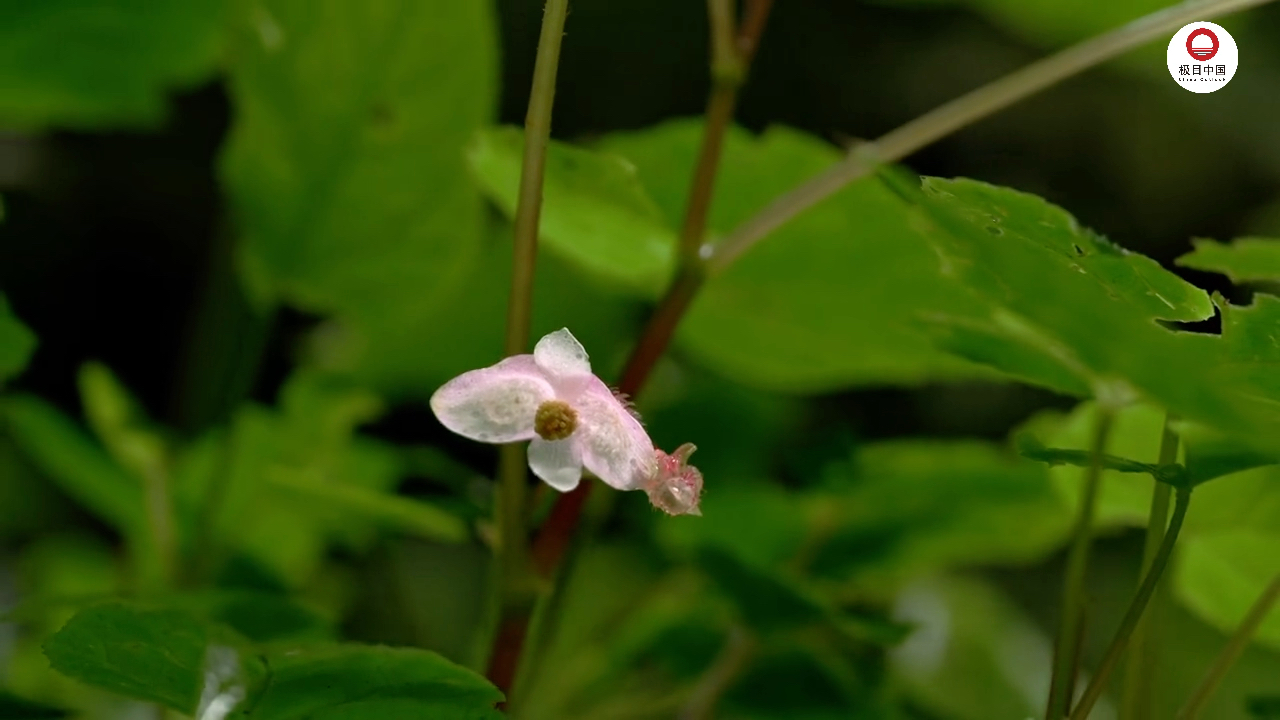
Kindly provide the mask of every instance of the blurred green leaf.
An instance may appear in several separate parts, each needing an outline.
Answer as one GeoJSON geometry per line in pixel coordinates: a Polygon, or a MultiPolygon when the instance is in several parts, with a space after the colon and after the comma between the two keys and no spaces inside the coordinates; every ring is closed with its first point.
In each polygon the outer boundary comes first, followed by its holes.
{"type": "Polygon", "coordinates": [[[253,642],[296,641],[316,641],[329,640],[333,633],[330,621],[313,609],[282,595],[254,590],[212,590],[178,597],[173,601],[176,606],[190,611],[199,618],[225,625],[253,642]]]}
{"type": "MultiPolygon", "coordinates": [[[[668,283],[674,266],[675,235],[636,177],[635,167],[620,157],[552,141],[547,157],[540,233],[549,248],[603,280],[614,281],[645,297],[657,297],[668,283]]],[[[471,170],[485,192],[509,218],[515,216],[524,144],[522,129],[509,127],[483,131],[477,136],[468,153],[471,170]]]]}
{"type": "Polygon", "coordinates": [[[838,576],[855,576],[865,580],[900,581],[933,570],[962,564],[1030,562],[1044,557],[1066,537],[1071,515],[1052,488],[1045,467],[1018,458],[993,445],[975,441],[944,442],[905,440],[878,443],[858,448],[851,461],[834,464],[826,471],[827,487],[821,495],[830,507],[812,565],[815,572],[838,576]]]}
{"type": "Polygon", "coordinates": [[[1222,273],[1238,284],[1253,282],[1280,282],[1280,240],[1254,237],[1238,238],[1227,244],[1205,239],[1193,240],[1195,250],[1176,259],[1176,264],[1195,269],[1222,273]]]}
{"type": "Polygon", "coordinates": [[[469,279],[481,264],[482,200],[467,176],[463,147],[492,114],[496,73],[495,30],[490,3],[406,0],[341,1],[253,0],[235,28],[229,87],[237,116],[221,166],[243,230],[242,278],[259,301],[280,299],[312,312],[336,314],[356,337],[355,364],[361,375],[382,387],[403,390],[422,379],[409,369],[437,352],[430,333],[435,324],[446,322],[445,301],[468,288],[469,279]]]}
{"type": "Polygon", "coordinates": [[[66,493],[128,536],[142,535],[145,523],[141,488],[137,481],[118,465],[73,421],[52,405],[32,396],[14,395],[3,399],[2,405],[11,435],[36,465],[66,493]]]}
{"type": "Polygon", "coordinates": [[[1280,455],[1258,451],[1235,438],[1227,436],[1195,423],[1177,422],[1174,426],[1184,445],[1185,463],[1189,479],[1194,484],[1199,484],[1215,478],[1222,477],[1253,468],[1280,463],[1280,455]]]}
{"type": "Polygon", "coordinates": [[[462,520],[429,504],[358,486],[321,481],[302,473],[278,470],[268,474],[267,480],[278,487],[292,491],[302,498],[324,504],[377,523],[382,526],[406,531],[427,539],[448,542],[461,542],[468,537],[467,527],[462,520]]]}
{"type": "Polygon", "coordinates": [[[504,696],[484,678],[431,652],[415,649],[349,645],[331,645],[284,649],[265,656],[271,680],[265,691],[251,705],[250,717],[256,720],[285,720],[304,717],[319,720],[354,720],[367,717],[390,718],[429,717],[444,720],[486,720],[503,717],[493,707],[504,696]]]}
{"type": "Polygon", "coordinates": [[[1256,720],[1275,720],[1280,719],[1280,695],[1258,695],[1248,698],[1246,705],[1248,713],[1256,720]]]}
{"type": "MultiPolygon", "coordinates": [[[[791,221],[707,283],[682,322],[678,336],[682,345],[710,367],[746,384],[777,390],[814,392],[861,384],[914,384],[933,379],[975,376],[984,371],[937,352],[915,326],[916,315],[927,310],[977,308],[967,295],[940,273],[935,253],[911,230],[902,202],[873,181],[857,183],[791,221]]],[[[708,226],[711,237],[728,231],[797,183],[829,167],[841,154],[822,141],[787,128],[773,127],[757,138],[736,127],[727,136],[708,226]]],[[[639,176],[674,228],[682,216],[702,130],[701,121],[673,121],[647,130],[610,136],[600,144],[603,149],[623,155],[637,166],[639,176]]]]}
{"type": "Polygon", "coordinates": [[[889,174],[889,183],[923,210],[922,226],[953,273],[990,305],[986,314],[989,333],[1022,347],[1026,354],[989,355],[983,359],[1016,377],[1061,390],[1061,376],[1072,375],[1096,396],[1116,405],[1143,396],[1186,418],[1233,431],[1267,446],[1276,441],[1257,429],[1280,426],[1280,412],[1241,399],[1249,387],[1215,373],[1220,353],[1219,338],[1195,333],[1175,333],[1160,326],[1155,320],[1193,321],[1210,316],[1214,309],[1207,295],[1143,256],[1123,250],[1078,225],[1070,215],[1035,196],[970,180],[925,179],[919,191],[914,182],[889,174]],[[1033,377],[1040,362],[1058,369],[1045,377],[1033,377]],[[1037,367],[1023,361],[1039,354],[1037,367]]]}
{"type": "Polygon", "coordinates": [[[7,3],[0,17],[0,86],[6,89],[0,97],[0,124],[31,130],[54,127],[84,128],[158,125],[166,113],[168,91],[202,82],[213,73],[221,56],[227,0],[43,0],[39,2],[7,3]]]}
{"type": "MultiPolygon", "coordinates": [[[[1272,524],[1268,528],[1241,522],[1240,529],[1211,533],[1198,533],[1186,538],[1180,538],[1178,561],[1174,576],[1174,590],[1182,602],[1211,624],[1226,634],[1232,633],[1269,583],[1280,574],[1280,556],[1275,551],[1280,545],[1280,526],[1272,524]]],[[[1254,640],[1280,650],[1280,613],[1271,612],[1255,632],[1254,640]]],[[[1272,488],[1273,493],[1280,494],[1280,484],[1272,488]]]]}
{"type": "Polygon", "coordinates": [[[1115,2],[1100,0],[1038,0],[1032,4],[1014,0],[879,0],[902,5],[964,5],[1024,38],[1048,47],[1054,47],[1082,40],[1123,25],[1144,15],[1176,3],[1169,0],[1122,0],[1115,2]]]}
{"type": "Polygon", "coordinates": [[[138,403],[105,365],[91,361],[81,367],[78,378],[82,404],[90,426],[104,446],[120,466],[127,469],[140,479],[168,474],[165,442],[157,433],[146,427],[147,421],[138,403]]]}
{"type": "Polygon", "coordinates": [[[50,720],[67,717],[72,713],[59,708],[30,701],[4,691],[0,690],[0,719],[7,720],[50,720]]]}
{"type": "Polygon", "coordinates": [[[989,720],[993,718],[1024,718],[1036,716],[1047,693],[1051,650],[1050,641],[1020,609],[993,587],[977,579],[962,577],[924,579],[905,588],[896,599],[895,618],[913,624],[916,629],[890,656],[893,672],[905,685],[912,699],[939,716],[961,720],[989,720]]]}
{"type": "Polygon", "coordinates": [[[896,643],[906,635],[908,628],[865,613],[847,613],[841,611],[793,578],[746,564],[729,553],[715,548],[708,548],[699,553],[699,565],[722,589],[739,610],[746,624],[760,633],[781,632],[811,626],[821,626],[846,635],[851,638],[888,645],[896,643]]]}
{"type": "Polygon", "coordinates": [[[159,703],[189,715],[193,714],[200,696],[208,635],[205,627],[189,614],[169,609],[151,609],[120,603],[109,603],[81,611],[45,643],[45,652],[54,669],[75,679],[130,697],[159,703]]]}
{"type": "Polygon", "coordinates": [[[34,334],[13,315],[4,294],[0,294],[0,386],[9,379],[23,370],[35,349],[36,341],[34,334]]]}

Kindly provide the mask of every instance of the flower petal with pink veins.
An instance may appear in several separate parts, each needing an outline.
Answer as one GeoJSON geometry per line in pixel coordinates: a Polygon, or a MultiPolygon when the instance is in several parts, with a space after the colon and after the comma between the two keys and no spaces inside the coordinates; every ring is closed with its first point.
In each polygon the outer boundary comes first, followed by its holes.
{"type": "Polygon", "coordinates": [[[431,408],[443,425],[451,431],[474,440],[492,443],[508,443],[535,438],[534,421],[538,405],[555,397],[555,391],[531,355],[521,355],[508,358],[491,367],[470,371],[451,380],[435,392],[430,401],[431,408]]]}
{"type": "Polygon", "coordinates": [[[572,490],[579,484],[582,474],[582,464],[573,438],[551,441],[534,438],[528,448],[528,463],[534,474],[555,489],[565,493],[572,490]]]}
{"type": "Polygon", "coordinates": [[[576,441],[581,454],[583,464],[606,483],[619,490],[635,490],[657,471],[654,446],[642,425],[604,383],[593,376],[573,404],[579,415],[580,426],[572,439],[576,441]]]}
{"type": "Polygon", "coordinates": [[[566,327],[542,337],[534,348],[534,358],[540,368],[553,378],[575,378],[591,374],[591,368],[587,352],[566,327]]]}

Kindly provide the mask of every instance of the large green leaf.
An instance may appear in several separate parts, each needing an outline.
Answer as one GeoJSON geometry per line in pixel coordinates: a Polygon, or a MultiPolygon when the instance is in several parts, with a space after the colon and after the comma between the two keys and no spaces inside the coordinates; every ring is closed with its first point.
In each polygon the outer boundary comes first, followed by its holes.
{"type": "MultiPolygon", "coordinates": [[[[1174,582],[1175,592],[1187,606],[1225,633],[1231,633],[1241,622],[1249,609],[1272,581],[1280,575],[1280,555],[1275,551],[1280,545],[1280,527],[1274,524],[1266,528],[1257,527],[1193,535],[1179,541],[1179,553],[1174,582]]],[[[1280,613],[1272,612],[1255,633],[1255,640],[1280,650],[1280,613]]],[[[1272,487],[1272,494],[1280,494],[1280,481],[1272,487]]],[[[1280,516],[1273,514],[1271,521],[1276,521],[1280,516]]]]}
{"type": "Polygon", "coordinates": [[[1280,282],[1280,240],[1254,237],[1238,238],[1229,244],[1218,243],[1212,240],[1198,239],[1194,241],[1195,250],[1178,258],[1175,262],[1179,265],[1200,270],[1218,272],[1226,275],[1235,283],[1264,282],[1280,282]]]}
{"type": "Polygon", "coordinates": [[[208,636],[207,628],[193,617],[178,610],[148,608],[120,603],[110,603],[80,611],[57,633],[46,642],[45,651],[54,669],[73,678],[126,696],[159,703],[189,715],[193,715],[200,697],[208,636]]]}
{"type": "Polygon", "coordinates": [[[4,296],[0,293],[0,385],[24,369],[36,345],[36,339],[29,329],[12,314],[4,296]]]}
{"type": "Polygon", "coordinates": [[[1021,379],[1062,390],[1061,379],[1069,376],[1096,396],[1113,403],[1145,398],[1183,417],[1244,435],[1263,445],[1276,445],[1276,438],[1258,429],[1280,427],[1280,412],[1244,400],[1248,385],[1217,373],[1222,343],[1215,336],[1166,330],[1157,320],[1189,321],[1209,317],[1214,309],[1207,295],[1142,256],[1122,250],[1079,226],[1069,214],[1034,196],[970,180],[925,179],[922,190],[894,175],[890,183],[922,209],[922,226],[951,272],[990,306],[981,318],[949,312],[933,319],[939,323],[954,315],[964,325],[981,322],[988,335],[1020,350],[1016,353],[991,353],[989,344],[978,347],[951,344],[947,348],[987,362],[1021,379]],[[1053,373],[1037,372],[1052,367],[1053,373]]]}
{"type": "Polygon", "coordinates": [[[255,0],[238,23],[234,36],[230,85],[237,118],[222,163],[243,234],[242,275],[256,298],[283,300],[308,310],[338,315],[357,338],[355,368],[379,385],[401,389],[421,381],[411,368],[435,354],[430,334],[433,324],[445,322],[445,301],[464,290],[481,261],[482,202],[467,176],[463,148],[492,112],[496,70],[495,30],[489,2],[378,0],[354,3],[337,0],[255,0]]]}
{"type": "Polygon", "coordinates": [[[332,645],[280,650],[265,656],[271,680],[264,693],[253,701],[248,716],[257,720],[301,720],[305,718],[354,720],[367,717],[390,718],[430,717],[445,720],[485,720],[502,717],[493,707],[504,696],[484,678],[431,652],[416,649],[347,645],[332,645]]]}
{"type": "MultiPolygon", "coordinates": [[[[857,183],[796,218],[708,282],[682,322],[678,338],[683,346],[712,368],[746,383],[779,390],[820,391],[858,384],[917,383],[931,379],[973,376],[981,371],[936,351],[914,325],[920,312],[950,309],[960,312],[978,307],[965,293],[941,274],[934,252],[911,230],[902,202],[873,181],[857,183]]],[[[777,126],[756,137],[736,127],[727,135],[709,223],[711,236],[730,231],[778,195],[839,159],[840,152],[818,139],[777,126]]],[[[639,176],[674,228],[682,216],[703,126],[699,121],[674,121],[644,131],[609,136],[601,147],[625,156],[637,166],[639,176]]]]}
{"type": "Polygon", "coordinates": [[[962,577],[944,577],[918,581],[903,589],[895,602],[895,617],[917,627],[911,636],[891,654],[891,669],[915,701],[938,715],[959,720],[987,720],[994,717],[1023,718],[1035,715],[1047,691],[1051,645],[1040,629],[997,589],[977,579],[962,577]]]}
{"type": "Polygon", "coordinates": [[[1071,516],[1055,492],[1044,468],[992,445],[974,441],[938,442],[905,440],[873,444],[858,449],[849,462],[836,463],[827,470],[825,537],[814,556],[814,572],[871,579],[903,580],[924,572],[964,564],[1017,563],[1038,560],[1056,547],[1066,535],[1071,516]]]}
{"type": "Polygon", "coordinates": [[[381,414],[381,402],[376,396],[346,380],[304,370],[291,377],[282,390],[279,409],[246,406],[238,413],[228,434],[211,435],[192,445],[181,458],[175,474],[179,500],[195,518],[218,482],[221,501],[211,523],[216,537],[253,558],[290,585],[302,584],[318,567],[330,542],[360,548],[372,541],[377,526],[403,530],[438,541],[456,542],[466,538],[466,527],[460,520],[426,503],[394,497],[394,485],[404,475],[400,453],[380,442],[356,435],[355,428],[381,414]]]}
{"type": "MultiPolygon", "coordinates": [[[[635,167],[621,157],[582,149],[564,143],[552,142],[547,156],[539,234],[549,247],[580,267],[604,279],[617,282],[644,296],[656,297],[667,284],[673,268],[675,237],[660,211],[637,181],[635,167]]],[[[510,217],[514,217],[518,198],[524,133],[516,128],[502,128],[481,132],[471,146],[468,158],[474,175],[489,197],[510,217]]]]}
{"type": "Polygon", "coordinates": [[[6,2],[0,16],[0,88],[0,124],[32,129],[50,126],[79,128],[157,124],[165,115],[167,91],[205,80],[214,70],[222,50],[226,0],[42,0],[38,2],[6,2]]]}
{"type": "Polygon", "coordinates": [[[141,533],[145,525],[141,485],[122,468],[73,421],[50,404],[33,396],[16,395],[5,398],[2,405],[13,438],[37,466],[67,494],[126,534],[141,533]]]}

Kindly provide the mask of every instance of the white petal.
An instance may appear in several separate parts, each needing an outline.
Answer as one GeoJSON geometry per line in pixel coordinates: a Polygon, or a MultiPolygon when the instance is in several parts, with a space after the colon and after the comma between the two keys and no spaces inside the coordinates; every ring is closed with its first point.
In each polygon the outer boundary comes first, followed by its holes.
{"type": "Polygon", "coordinates": [[[583,464],[606,483],[619,490],[635,490],[655,474],[657,469],[656,454],[652,442],[641,424],[603,382],[593,376],[585,389],[573,402],[578,413],[580,426],[574,437],[579,444],[583,464]]]}
{"type": "Polygon", "coordinates": [[[574,489],[580,483],[582,472],[582,464],[575,446],[574,438],[570,437],[562,440],[550,441],[535,437],[528,448],[528,460],[531,470],[541,479],[556,490],[567,492],[574,489]]]}
{"type": "Polygon", "coordinates": [[[540,338],[534,350],[534,357],[539,367],[553,378],[576,378],[592,373],[588,355],[583,347],[566,327],[540,338]]]}
{"type": "Polygon", "coordinates": [[[492,443],[507,443],[530,439],[535,436],[534,423],[537,407],[544,402],[555,397],[554,390],[530,354],[508,358],[493,366],[468,372],[451,380],[433,394],[430,405],[439,420],[449,430],[474,440],[492,443]]]}

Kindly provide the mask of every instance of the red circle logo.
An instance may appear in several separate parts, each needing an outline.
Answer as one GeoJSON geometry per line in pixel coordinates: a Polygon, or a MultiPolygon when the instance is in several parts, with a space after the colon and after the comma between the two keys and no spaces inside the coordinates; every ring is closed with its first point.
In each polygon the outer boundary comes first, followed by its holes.
{"type": "Polygon", "coordinates": [[[1219,41],[1215,33],[1208,28],[1200,27],[1188,35],[1186,42],[1187,53],[1197,61],[1208,61],[1216,55],[1219,49],[1219,41]],[[1212,45],[1207,46],[1202,42],[1198,44],[1193,41],[1200,36],[1206,36],[1212,45]]]}

